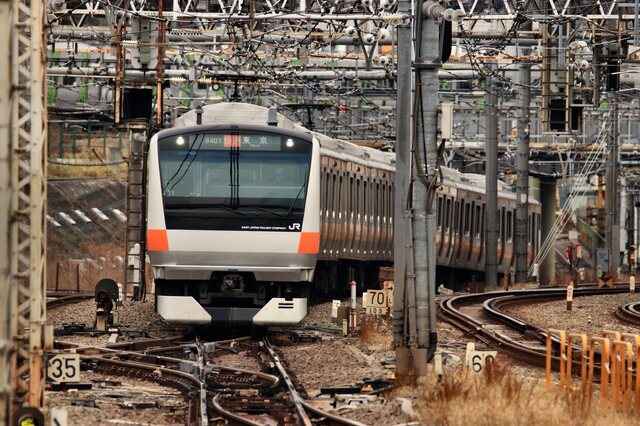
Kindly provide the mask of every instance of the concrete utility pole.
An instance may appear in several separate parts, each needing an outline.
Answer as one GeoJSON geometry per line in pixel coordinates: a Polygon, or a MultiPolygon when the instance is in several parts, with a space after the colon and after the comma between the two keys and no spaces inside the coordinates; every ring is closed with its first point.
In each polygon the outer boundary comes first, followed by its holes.
{"type": "MultiPolygon", "coordinates": [[[[416,92],[411,96],[414,79],[411,70],[412,32],[405,28],[398,29],[398,95],[396,165],[395,249],[394,340],[396,347],[396,376],[413,377],[425,376],[427,363],[435,351],[437,343],[435,309],[435,229],[436,215],[434,203],[438,177],[437,168],[437,125],[439,80],[438,71],[441,65],[440,40],[440,27],[437,20],[442,21],[444,9],[439,3],[428,1],[420,5],[415,21],[417,46],[415,64],[415,74],[416,92]],[[407,203],[410,193],[412,202],[410,210],[407,203]]],[[[400,13],[409,11],[410,2],[400,2],[400,13]]]]}
{"type": "Polygon", "coordinates": [[[413,201],[413,231],[416,296],[417,338],[417,360],[425,363],[433,354],[437,341],[436,331],[435,282],[436,260],[435,243],[436,215],[434,203],[438,180],[437,165],[437,138],[438,96],[439,84],[438,71],[441,66],[440,39],[440,26],[436,19],[442,21],[443,7],[437,3],[425,2],[422,6],[422,19],[417,21],[417,40],[419,44],[416,61],[417,85],[417,96],[414,122],[416,128],[414,145],[415,154],[419,159],[414,170],[413,201]]]}
{"type": "MultiPolygon", "coordinates": [[[[11,257],[9,234],[11,212],[10,207],[11,194],[10,181],[11,162],[10,145],[11,135],[10,131],[11,119],[11,90],[10,79],[5,77],[11,75],[10,57],[5,54],[0,54],[0,76],[6,76],[0,80],[0,241],[0,299],[2,303],[0,307],[0,425],[8,425],[10,416],[11,386],[11,359],[10,355],[11,343],[11,302],[13,298],[11,294],[11,277],[10,273],[11,257]]],[[[7,0],[0,0],[0,52],[10,52],[11,40],[11,2],[7,0]]]]}
{"type": "Polygon", "coordinates": [[[523,62],[520,66],[520,85],[518,89],[518,99],[517,148],[516,167],[517,171],[516,190],[517,201],[515,231],[516,272],[515,277],[516,284],[526,284],[528,273],[528,230],[529,226],[528,215],[528,194],[529,150],[530,118],[529,114],[530,100],[531,65],[523,62]]]}
{"type": "Polygon", "coordinates": [[[486,146],[485,150],[486,156],[486,194],[485,217],[485,275],[486,289],[491,290],[497,289],[497,278],[498,272],[497,251],[498,229],[500,218],[497,199],[497,183],[498,177],[497,160],[498,144],[497,131],[498,127],[497,94],[497,66],[492,63],[491,68],[492,74],[486,77],[486,100],[485,104],[486,122],[486,146]]]}
{"type": "MultiPolygon", "coordinates": [[[[413,288],[413,248],[411,242],[411,213],[408,202],[411,185],[411,146],[412,122],[411,113],[413,80],[411,66],[413,49],[411,20],[405,25],[399,26],[397,30],[397,115],[395,192],[394,223],[394,283],[393,332],[397,360],[396,367],[397,375],[406,376],[411,371],[409,346],[415,342],[409,342],[408,324],[410,316],[407,307],[407,288],[413,288]]],[[[411,13],[411,0],[400,0],[398,7],[399,13],[411,13]]],[[[414,328],[416,322],[411,321],[414,328]]]]}

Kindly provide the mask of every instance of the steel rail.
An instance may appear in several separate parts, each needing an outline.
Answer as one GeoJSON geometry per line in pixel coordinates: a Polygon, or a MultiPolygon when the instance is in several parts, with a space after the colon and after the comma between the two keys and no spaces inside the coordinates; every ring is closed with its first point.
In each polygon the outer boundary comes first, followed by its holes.
{"type": "Polygon", "coordinates": [[[351,426],[365,426],[365,424],[328,413],[311,405],[302,398],[297,391],[293,382],[286,370],[282,362],[272,346],[268,338],[264,338],[263,341],[264,346],[287,387],[298,414],[298,424],[311,425],[314,423],[309,417],[307,412],[310,412],[317,416],[323,417],[332,421],[332,424],[339,424],[351,426]]]}
{"type": "Polygon", "coordinates": [[[253,426],[259,426],[263,424],[263,423],[253,421],[243,416],[239,415],[227,410],[221,406],[219,402],[219,398],[220,394],[216,394],[212,399],[212,403],[214,410],[226,418],[234,421],[241,424],[253,426]]]}
{"type": "Polygon", "coordinates": [[[640,302],[631,302],[618,307],[615,313],[616,317],[625,322],[640,326],[640,302]]]}
{"type": "Polygon", "coordinates": [[[151,364],[131,361],[123,361],[93,356],[82,356],[81,359],[95,363],[99,365],[105,364],[111,367],[110,372],[124,374],[127,369],[135,371],[146,371],[149,373],[145,378],[180,390],[189,400],[193,415],[188,422],[191,424],[198,424],[205,426],[209,424],[205,403],[203,412],[202,400],[206,398],[206,387],[204,383],[194,375],[151,364]],[[200,398],[195,398],[190,393],[197,388],[200,394],[200,398]]]}
{"type": "MultiPolygon", "coordinates": [[[[451,323],[462,330],[470,336],[476,338],[490,346],[498,348],[516,359],[538,366],[544,366],[546,362],[546,350],[536,349],[516,341],[501,333],[487,329],[481,320],[460,311],[459,306],[483,302],[483,313],[496,320],[503,323],[520,332],[534,337],[542,342],[546,339],[547,332],[533,325],[500,311],[499,307],[503,307],[510,304],[538,302],[549,300],[560,300],[566,296],[566,288],[551,288],[546,289],[507,291],[457,296],[441,302],[439,312],[441,318],[451,323]]],[[[627,292],[628,288],[624,287],[604,288],[599,289],[594,286],[587,286],[574,290],[574,297],[602,294],[611,294],[627,292]]],[[[552,354],[552,364],[557,367],[561,358],[552,354]]],[[[558,341],[553,339],[557,346],[558,341]]]]}
{"type": "Polygon", "coordinates": [[[287,387],[298,415],[298,424],[302,424],[306,426],[311,426],[312,422],[307,413],[302,403],[303,401],[296,389],[294,384],[283,365],[279,357],[271,345],[268,338],[264,337],[263,342],[264,346],[287,387]]]}
{"type": "Polygon", "coordinates": [[[47,300],[46,305],[48,309],[54,309],[66,305],[80,302],[86,300],[94,298],[94,294],[86,293],[80,293],[59,297],[53,299],[47,300]]]}

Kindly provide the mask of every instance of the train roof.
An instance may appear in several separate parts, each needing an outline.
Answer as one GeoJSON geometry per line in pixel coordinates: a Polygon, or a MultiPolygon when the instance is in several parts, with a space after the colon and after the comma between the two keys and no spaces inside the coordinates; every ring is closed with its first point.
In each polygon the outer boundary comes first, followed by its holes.
{"type": "MultiPolygon", "coordinates": [[[[230,102],[232,103],[223,103],[204,105],[203,110],[202,123],[210,125],[221,124],[242,124],[267,125],[269,108],[251,104],[230,102]]],[[[197,117],[196,110],[194,109],[189,111],[177,118],[173,127],[177,128],[197,125],[197,117]]],[[[285,116],[278,113],[278,128],[289,130],[296,130],[300,131],[302,128],[293,121],[285,116]]],[[[308,133],[308,129],[303,129],[308,133]]]]}
{"type": "MultiPolygon", "coordinates": [[[[295,122],[282,114],[277,113],[278,123],[277,128],[298,131],[313,134],[320,143],[321,155],[325,155],[333,158],[350,161],[366,166],[380,168],[393,171],[395,167],[395,155],[366,147],[361,147],[348,141],[335,139],[310,130],[295,122]]],[[[207,125],[224,124],[242,124],[267,125],[269,108],[257,105],[241,103],[217,103],[203,106],[202,123],[207,125]]],[[[190,110],[177,119],[173,129],[197,125],[197,115],[195,110],[190,110]]]]}
{"type": "MultiPolygon", "coordinates": [[[[311,131],[282,114],[278,113],[278,128],[283,129],[313,134],[319,142],[321,154],[333,158],[353,162],[369,167],[379,168],[390,171],[395,171],[395,152],[385,152],[372,148],[360,146],[345,140],[335,139],[317,132],[311,131]]],[[[253,104],[239,103],[217,103],[203,106],[202,124],[240,124],[267,125],[269,108],[253,104]]],[[[445,185],[475,191],[484,191],[486,184],[486,176],[478,174],[464,173],[447,167],[441,167],[445,185]]],[[[190,110],[177,119],[173,128],[192,126],[197,125],[197,116],[195,110],[190,110]]],[[[515,197],[515,194],[506,183],[498,180],[498,191],[508,198],[515,197]]],[[[530,201],[534,201],[531,197],[530,201]]]]}

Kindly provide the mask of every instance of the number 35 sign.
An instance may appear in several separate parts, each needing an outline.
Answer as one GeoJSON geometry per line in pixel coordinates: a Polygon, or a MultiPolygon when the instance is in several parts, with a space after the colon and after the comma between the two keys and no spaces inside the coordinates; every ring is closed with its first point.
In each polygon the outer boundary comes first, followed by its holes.
{"type": "Polygon", "coordinates": [[[485,369],[486,365],[494,362],[497,355],[497,351],[475,351],[475,343],[467,343],[466,360],[466,364],[473,372],[477,373],[481,373],[485,369]]]}
{"type": "Polygon", "coordinates": [[[59,354],[50,358],[48,362],[47,377],[56,383],[71,382],[80,382],[80,358],[78,354],[59,354]]]}

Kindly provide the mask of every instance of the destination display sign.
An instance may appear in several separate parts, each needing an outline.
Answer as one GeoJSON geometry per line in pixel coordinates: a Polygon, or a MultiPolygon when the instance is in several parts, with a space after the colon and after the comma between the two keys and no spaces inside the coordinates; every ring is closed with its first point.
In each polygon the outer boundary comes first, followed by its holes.
{"type": "MultiPolygon", "coordinates": [[[[281,135],[259,134],[242,134],[234,133],[232,134],[200,134],[189,137],[189,143],[193,149],[206,150],[222,150],[226,151],[230,149],[236,148],[242,151],[280,151],[283,146],[281,135]]],[[[296,142],[292,138],[288,143],[293,147],[296,142]]]]}

